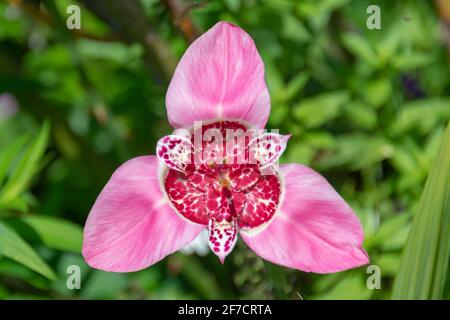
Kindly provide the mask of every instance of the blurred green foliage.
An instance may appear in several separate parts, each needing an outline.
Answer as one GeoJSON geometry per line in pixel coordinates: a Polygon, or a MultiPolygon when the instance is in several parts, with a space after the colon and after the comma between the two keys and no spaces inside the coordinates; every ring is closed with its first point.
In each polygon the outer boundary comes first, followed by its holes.
{"type": "MultiPolygon", "coordinates": [[[[420,196],[450,116],[449,53],[441,37],[439,11],[432,1],[376,1],[381,8],[382,30],[366,29],[366,7],[374,1],[326,0],[256,0],[192,1],[188,16],[199,29],[205,31],[221,19],[236,23],[253,37],[266,66],[266,77],[273,102],[268,127],[294,134],[281,161],[307,164],[322,173],[351,205],[362,220],[366,236],[365,245],[373,264],[380,266],[382,274],[381,290],[369,290],[366,285],[366,267],[330,275],[314,275],[271,265],[256,257],[241,241],[223,267],[213,255],[202,257],[177,253],[148,269],[131,274],[115,274],[89,269],[80,254],[83,224],[98,193],[119,164],[134,156],[154,153],[156,139],[170,132],[164,104],[170,65],[158,69],[159,62],[148,53],[154,46],[122,36],[137,19],[117,16],[113,20],[101,19],[82,3],[66,1],[18,1],[26,6],[18,7],[2,1],[0,7],[0,299],[32,298],[41,299],[81,298],[88,299],[158,299],[195,298],[390,299],[413,214],[419,207],[420,196]],[[67,6],[74,3],[81,6],[82,34],[64,29],[67,6]],[[69,290],[66,286],[68,265],[79,265],[82,273],[81,290],[69,290]],[[42,13],[56,23],[48,24],[38,13],[42,13]],[[129,28],[120,27],[121,18],[129,22],[129,28]]],[[[189,45],[164,1],[142,0],[142,12],[163,47],[178,59],[189,45]]],[[[421,272],[432,262],[423,258],[415,272],[421,272]]],[[[415,228],[415,233],[437,231],[428,225],[415,228]]],[[[450,298],[449,276],[441,297],[450,298]]],[[[439,235],[448,241],[450,232],[445,227],[439,235]]],[[[448,258],[448,244],[438,256],[448,258]]],[[[439,185],[439,174],[435,174],[438,183],[428,186],[430,192],[439,185]]],[[[440,263],[445,278],[448,260],[440,263]]],[[[440,183],[449,192],[448,179],[440,183]]],[[[419,238],[428,241],[422,233],[419,238]]]]}

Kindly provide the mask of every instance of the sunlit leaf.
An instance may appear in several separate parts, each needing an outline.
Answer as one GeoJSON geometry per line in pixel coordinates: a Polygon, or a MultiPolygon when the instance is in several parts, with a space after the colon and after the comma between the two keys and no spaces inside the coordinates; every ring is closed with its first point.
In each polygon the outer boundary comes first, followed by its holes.
{"type": "Polygon", "coordinates": [[[29,215],[22,218],[21,220],[33,228],[40,237],[43,243],[50,248],[79,253],[81,252],[82,238],[82,229],[80,226],[68,221],[56,217],[37,215],[29,215]]]}

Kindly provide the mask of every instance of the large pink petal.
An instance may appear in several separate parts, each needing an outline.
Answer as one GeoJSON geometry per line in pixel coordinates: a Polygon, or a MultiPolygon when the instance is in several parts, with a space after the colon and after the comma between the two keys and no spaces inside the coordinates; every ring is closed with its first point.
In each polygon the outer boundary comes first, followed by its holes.
{"type": "Polygon", "coordinates": [[[241,233],[244,240],[250,248],[263,258],[274,263],[308,272],[325,273],[332,273],[360,266],[369,263],[367,255],[362,246],[364,236],[362,227],[357,217],[346,203],[323,177],[311,169],[302,165],[294,164],[280,166],[280,173],[284,187],[284,194],[280,209],[266,226],[259,229],[241,233]]]}
{"type": "Polygon", "coordinates": [[[192,127],[195,121],[204,121],[220,119],[231,119],[243,121],[255,127],[264,128],[270,112],[270,97],[265,83],[263,63],[251,38],[246,32],[234,25],[224,22],[219,22],[199,38],[188,48],[178,65],[167,92],[166,102],[169,121],[174,128],[192,127]]]}
{"type": "Polygon", "coordinates": [[[177,214],[169,205],[168,199],[162,193],[159,181],[159,162],[155,156],[143,156],[130,160],[117,169],[97,199],[89,215],[84,229],[83,256],[91,267],[108,271],[121,272],[137,271],[151,265],[188,244],[192,242],[204,226],[190,222],[177,214]]]}

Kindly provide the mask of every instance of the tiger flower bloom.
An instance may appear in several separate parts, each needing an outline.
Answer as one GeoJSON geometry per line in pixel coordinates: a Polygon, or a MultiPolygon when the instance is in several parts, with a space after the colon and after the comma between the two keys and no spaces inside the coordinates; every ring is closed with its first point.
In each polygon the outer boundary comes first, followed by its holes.
{"type": "Polygon", "coordinates": [[[364,235],[360,221],[349,206],[320,174],[302,164],[276,164],[286,147],[289,136],[264,131],[270,111],[270,99],[264,76],[264,67],[253,40],[245,31],[229,23],[219,22],[189,47],[179,63],[169,86],[166,98],[167,115],[174,133],[160,139],[156,148],[156,156],[142,156],[129,160],[116,170],[98,197],[89,215],[84,230],[83,255],[90,267],[115,272],[132,272],[151,266],[170,254],[190,244],[206,228],[209,246],[222,262],[233,249],[239,236],[260,257],[273,263],[307,272],[332,273],[368,264],[368,257],[362,246],[364,235]]]}

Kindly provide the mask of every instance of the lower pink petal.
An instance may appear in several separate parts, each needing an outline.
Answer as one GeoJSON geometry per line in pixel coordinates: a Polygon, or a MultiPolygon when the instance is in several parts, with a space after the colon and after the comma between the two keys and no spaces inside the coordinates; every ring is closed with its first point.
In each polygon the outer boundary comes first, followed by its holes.
{"type": "Polygon", "coordinates": [[[89,215],[85,227],[82,253],[87,262],[91,267],[107,271],[122,272],[136,271],[148,267],[193,241],[204,227],[200,225],[190,222],[179,215],[170,207],[169,201],[162,193],[159,180],[159,162],[155,156],[144,156],[130,160],[117,169],[97,199],[89,215]]]}
{"type": "Polygon", "coordinates": [[[280,207],[270,222],[259,230],[241,231],[242,238],[252,250],[262,258],[274,263],[308,272],[323,273],[333,273],[357,267],[369,263],[368,257],[362,246],[364,235],[360,222],[352,210],[327,181],[320,175],[311,169],[302,165],[294,164],[280,166],[280,173],[284,189],[284,193],[280,207]]]}

